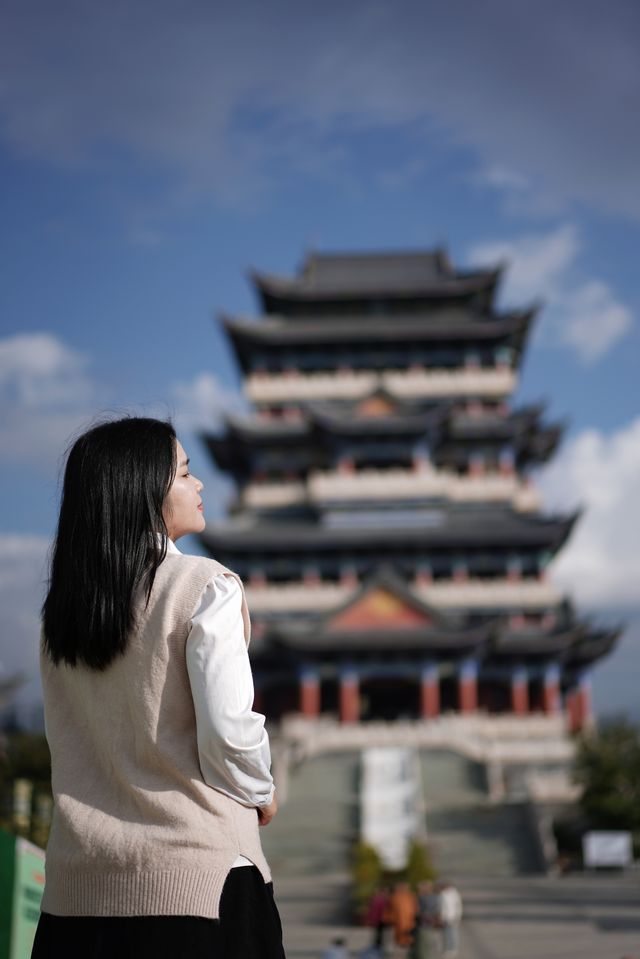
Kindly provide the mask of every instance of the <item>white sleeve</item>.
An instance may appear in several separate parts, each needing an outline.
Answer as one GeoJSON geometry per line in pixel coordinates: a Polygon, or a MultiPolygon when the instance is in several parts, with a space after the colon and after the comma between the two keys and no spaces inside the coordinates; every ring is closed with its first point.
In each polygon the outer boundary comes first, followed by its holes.
{"type": "Polygon", "coordinates": [[[186,645],[186,659],[196,716],[198,752],[201,770],[206,783],[246,806],[267,806],[273,799],[274,788],[270,768],[271,759],[268,735],[264,727],[265,717],[252,709],[254,695],[253,682],[244,633],[241,588],[234,577],[222,573],[212,578],[204,588],[200,603],[193,617],[186,645]]]}

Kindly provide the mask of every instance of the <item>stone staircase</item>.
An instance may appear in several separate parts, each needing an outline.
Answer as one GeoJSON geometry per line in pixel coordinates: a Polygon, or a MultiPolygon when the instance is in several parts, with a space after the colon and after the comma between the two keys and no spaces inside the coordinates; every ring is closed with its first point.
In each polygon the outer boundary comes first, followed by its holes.
{"type": "Polygon", "coordinates": [[[349,923],[350,885],[348,873],[349,854],[358,833],[358,803],[357,786],[359,752],[323,755],[306,761],[289,771],[287,800],[273,822],[261,831],[263,847],[273,873],[276,899],[283,923],[287,959],[309,959],[320,956],[334,935],[343,935],[352,949],[363,949],[371,935],[367,929],[354,929],[349,923]]]}
{"type": "Polygon", "coordinates": [[[509,876],[540,873],[543,869],[540,852],[532,830],[527,807],[522,803],[492,805],[488,803],[483,766],[450,752],[433,750],[421,753],[421,767],[425,797],[427,836],[436,868],[441,876],[509,876]]]}
{"type": "MultiPolygon", "coordinates": [[[[273,871],[276,897],[283,921],[287,959],[309,959],[320,956],[334,935],[343,935],[354,954],[370,942],[370,930],[350,927],[348,861],[352,845],[358,834],[358,752],[328,753],[306,760],[289,771],[287,800],[273,823],[261,831],[264,850],[273,871]]],[[[507,882],[519,873],[534,871],[535,855],[523,807],[516,805],[493,806],[488,803],[482,766],[445,750],[422,751],[419,762],[425,790],[427,833],[437,868],[443,876],[473,883],[484,877],[507,882]]]]}

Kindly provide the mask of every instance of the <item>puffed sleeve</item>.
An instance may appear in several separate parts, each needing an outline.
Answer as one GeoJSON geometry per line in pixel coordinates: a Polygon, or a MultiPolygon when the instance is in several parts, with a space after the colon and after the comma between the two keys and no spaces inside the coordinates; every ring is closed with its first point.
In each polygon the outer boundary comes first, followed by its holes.
{"type": "Polygon", "coordinates": [[[252,675],[244,635],[241,587],[233,576],[221,574],[212,578],[204,588],[199,605],[192,619],[186,646],[186,660],[196,715],[198,752],[202,774],[206,783],[246,806],[267,806],[273,799],[274,788],[270,768],[271,759],[268,735],[264,727],[265,717],[252,709],[254,694],[252,675]]]}

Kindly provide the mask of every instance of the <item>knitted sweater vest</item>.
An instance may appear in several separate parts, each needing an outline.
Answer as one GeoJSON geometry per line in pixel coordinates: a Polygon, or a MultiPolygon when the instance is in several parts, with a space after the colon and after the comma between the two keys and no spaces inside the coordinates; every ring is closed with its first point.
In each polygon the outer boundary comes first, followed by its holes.
{"type": "MultiPolygon", "coordinates": [[[[140,592],[135,602],[136,623],[125,652],[103,671],[54,664],[44,652],[41,657],[46,729],[52,756],[53,819],[46,859],[46,881],[41,910],[59,916],[187,915],[217,918],[223,883],[238,854],[250,859],[268,882],[271,875],[260,844],[257,810],[243,805],[204,783],[198,760],[195,714],[186,665],[185,647],[191,620],[208,579],[221,573],[240,578],[212,559],[170,553],[159,567],[147,608],[140,592]]],[[[243,615],[247,645],[250,634],[249,616],[243,590],[243,615]]]]}

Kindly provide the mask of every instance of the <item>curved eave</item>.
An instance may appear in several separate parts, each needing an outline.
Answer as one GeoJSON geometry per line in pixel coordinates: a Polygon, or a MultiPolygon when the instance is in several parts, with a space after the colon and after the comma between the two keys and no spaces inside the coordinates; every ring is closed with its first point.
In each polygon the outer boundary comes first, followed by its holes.
{"type": "Polygon", "coordinates": [[[241,527],[225,524],[210,525],[201,535],[203,543],[213,551],[248,555],[255,551],[277,554],[290,552],[333,551],[346,547],[384,550],[390,547],[421,546],[426,549],[451,550],[466,548],[474,549],[491,547],[516,548],[530,547],[554,551],[560,548],[567,537],[578,514],[568,519],[554,519],[536,523],[510,523],[488,522],[474,525],[472,516],[467,522],[451,527],[434,528],[424,525],[393,527],[376,526],[372,527],[346,528],[309,524],[274,524],[264,523],[250,527],[241,527]]]}
{"type": "Polygon", "coordinates": [[[267,345],[288,347],[308,344],[342,342],[396,342],[401,338],[430,341],[463,340],[494,340],[521,336],[525,333],[532,318],[532,312],[522,312],[464,321],[446,318],[432,323],[428,315],[411,317],[388,315],[383,320],[373,317],[349,316],[319,320],[297,320],[293,318],[268,317],[249,321],[226,314],[219,314],[219,320],[225,331],[234,343],[260,347],[267,345]]]}
{"type": "Polygon", "coordinates": [[[361,288],[340,286],[320,288],[312,286],[303,279],[293,279],[263,272],[253,269],[249,271],[250,278],[266,307],[272,301],[286,302],[292,305],[323,301],[358,301],[383,297],[390,300],[425,298],[443,299],[469,296],[476,293],[493,291],[504,269],[500,266],[493,270],[454,274],[450,277],[419,283],[395,286],[391,284],[378,287],[367,285],[361,288]]]}
{"type": "Polygon", "coordinates": [[[275,443],[279,445],[294,445],[311,440],[314,433],[319,437],[346,436],[357,438],[364,434],[390,437],[405,436],[414,438],[430,433],[439,426],[443,416],[443,411],[430,409],[417,413],[403,413],[386,416],[367,417],[351,413],[346,418],[344,411],[340,413],[310,403],[305,405],[305,417],[295,421],[289,421],[282,419],[264,420],[248,417],[237,417],[230,415],[226,416],[228,442],[251,443],[267,446],[275,443]]]}
{"type": "Polygon", "coordinates": [[[519,463],[543,463],[548,461],[558,448],[566,427],[565,423],[559,422],[533,432],[521,446],[519,454],[519,463]]]}
{"type": "Polygon", "coordinates": [[[229,442],[250,443],[257,443],[268,446],[274,443],[285,445],[296,445],[310,437],[311,431],[309,422],[304,419],[293,421],[289,421],[281,419],[270,421],[262,421],[249,417],[237,417],[229,414],[226,418],[229,442]]]}
{"type": "Polygon", "coordinates": [[[519,409],[504,418],[490,417],[475,418],[454,412],[448,418],[446,439],[457,440],[478,440],[487,438],[496,440],[513,439],[528,433],[536,434],[541,431],[539,420],[543,410],[540,405],[519,409]]]}
{"type": "Polygon", "coordinates": [[[547,632],[538,630],[511,632],[507,630],[501,631],[494,643],[493,649],[494,655],[511,657],[526,656],[531,658],[546,657],[552,655],[564,658],[578,638],[583,635],[582,629],[578,627],[573,629],[553,632],[547,632]]]}
{"type": "Polygon", "coordinates": [[[585,635],[571,650],[567,660],[567,666],[577,668],[583,668],[609,654],[615,646],[623,630],[622,627],[609,630],[593,631],[585,635]]]}

